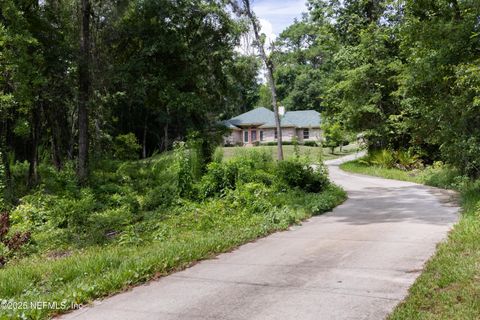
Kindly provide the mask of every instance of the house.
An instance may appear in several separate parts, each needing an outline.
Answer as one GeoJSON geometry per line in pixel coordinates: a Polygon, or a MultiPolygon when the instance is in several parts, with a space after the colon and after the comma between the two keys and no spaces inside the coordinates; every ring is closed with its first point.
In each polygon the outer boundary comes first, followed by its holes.
{"type": "MultiPolygon", "coordinates": [[[[277,132],[275,123],[274,112],[264,107],[259,107],[230,119],[221,123],[231,130],[228,135],[224,138],[224,145],[242,145],[247,146],[277,141],[277,132]]],[[[319,141],[321,137],[321,131],[320,127],[321,119],[319,112],[312,110],[305,110],[301,111],[289,111],[280,117],[282,132],[282,141],[292,141],[293,137],[297,137],[299,143],[304,143],[307,141],[319,141]]]]}

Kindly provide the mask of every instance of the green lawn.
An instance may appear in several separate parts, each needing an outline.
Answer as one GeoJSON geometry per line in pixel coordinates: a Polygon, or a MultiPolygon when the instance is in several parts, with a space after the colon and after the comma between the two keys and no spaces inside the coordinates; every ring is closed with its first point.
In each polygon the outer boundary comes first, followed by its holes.
{"type": "MultiPolygon", "coordinates": [[[[323,160],[328,160],[333,159],[347,155],[358,151],[359,149],[357,144],[350,144],[343,147],[341,152],[339,148],[336,148],[334,153],[332,154],[330,148],[324,148],[299,145],[298,147],[300,156],[309,158],[313,163],[319,160],[321,155],[323,160]],[[319,150],[323,150],[322,154],[319,150]]],[[[262,151],[270,153],[276,159],[277,151],[277,146],[257,146],[255,147],[222,147],[223,152],[223,156],[225,160],[231,159],[245,151],[247,149],[253,149],[262,151]]],[[[284,157],[286,159],[292,158],[295,156],[294,149],[294,145],[283,145],[284,157]]]]}
{"type": "Polygon", "coordinates": [[[423,272],[410,289],[407,297],[394,311],[388,318],[391,320],[432,319],[480,319],[480,181],[469,181],[459,176],[455,170],[446,167],[430,168],[415,172],[409,172],[396,169],[389,169],[361,164],[357,160],[341,165],[342,169],[351,172],[422,183],[438,187],[447,187],[457,189],[460,193],[460,200],[462,208],[462,214],[460,220],[449,234],[448,240],[439,244],[436,253],[427,263],[423,272]]]}

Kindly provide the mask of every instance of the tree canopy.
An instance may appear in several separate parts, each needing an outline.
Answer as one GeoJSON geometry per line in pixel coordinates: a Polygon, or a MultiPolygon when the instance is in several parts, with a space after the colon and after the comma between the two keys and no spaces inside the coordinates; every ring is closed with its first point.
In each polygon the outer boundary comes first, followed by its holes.
{"type": "Polygon", "coordinates": [[[218,120],[252,108],[259,98],[257,73],[260,67],[257,56],[240,55],[237,51],[240,36],[248,30],[244,22],[232,15],[225,1],[207,0],[171,1],[167,0],[122,0],[118,1],[74,0],[7,0],[0,3],[0,146],[7,177],[9,162],[27,160],[30,164],[29,184],[35,185],[38,181],[37,166],[40,161],[51,161],[60,170],[65,161],[74,160],[84,144],[94,160],[112,154],[116,136],[133,133],[142,147],[138,155],[145,157],[157,151],[169,149],[175,139],[182,139],[191,131],[209,132],[218,120]]]}
{"type": "Polygon", "coordinates": [[[428,162],[442,160],[455,165],[466,174],[480,176],[480,114],[478,110],[479,99],[480,55],[480,2],[472,0],[442,0],[434,1],[392,0],[309,0],[308,11],[300,21],[296,21],[281,34],[278,40],[276,79],[282,103],[292,109],[314,108],[322,112],[329,122],[339,122],[349,130],[361,133],[367,139],[369,148],[412,149],[428,162]]]}

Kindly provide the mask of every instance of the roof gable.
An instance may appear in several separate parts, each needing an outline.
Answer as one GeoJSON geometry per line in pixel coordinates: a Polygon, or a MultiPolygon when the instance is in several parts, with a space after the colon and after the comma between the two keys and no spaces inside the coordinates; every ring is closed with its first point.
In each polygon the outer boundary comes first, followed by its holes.
{"type": "Polygon", "coordinates": [[[243,125],[260,125],[265,123],[274,118],[274,112],[264,107],[260,107],[251,110],[247,112],[235,117],[228,120],[231,124],[236,126],[243,125]]]}
{"type": "Polygon", "coordinates": [[[314,127],[320,127],[321,122],[321,118],[320,113],[314,110],[303,110],[301,111],[290,111],[285,113],[283,119],[292,123],[297,127],[303,128],[314,127]]]}
{"type": "MultiPolygon", "coordinates": [[[[275,128],[275,121],[274,112],[264,107],[258,107],[247,112],[222,122],[223,124],[231,129],[249,125],[259,126],[261,128],[275,128]]],[[[321,118],[320,113],[314,110],[304,110],[300,111],[292,111],[286,112],[284,116],[281,119],[281,126],[285,127],[310,128],[314,127],[316,128],[320,127],[321,118]]]]}

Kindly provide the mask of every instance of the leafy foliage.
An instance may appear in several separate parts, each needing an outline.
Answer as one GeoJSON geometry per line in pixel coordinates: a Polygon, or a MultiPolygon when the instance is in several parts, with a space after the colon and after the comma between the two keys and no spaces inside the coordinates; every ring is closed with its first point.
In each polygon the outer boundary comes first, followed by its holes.
{"type": "Polygon", "coordinates": [[[115,138],[113,146],[114,154],[114,158],[121,160],[134,160],[139,158],[139,154],[141,147],[137,140],[136,136],[132,132],[127,134],[119,135],[115,138]]]}
{"type": "Polygon", "coordinates": [[[377,166],[385,168],[397,168],[405,171],[410,170],[417,169],[422,167],[422,162],[419,156],[413,153],[412,150],[403,150],[393,151],[389,149],[383,149],[370,152],[366,157],[362,158],[359,162],[364,164],[377,166]]]}
{"type": "MultiPolygon", "coordinates": [[[[74,166],[68,163],[61,171],[41,164],[42,180],[35,193],[26,195],[11,214],[11,232],[31,231],[31,240],[20,249],[0,272],[0,292],[5,299],[28,301],[64,301],[80,303],[121,290],[125,287],[144,281],[159,273],[164,274],[185,266],[192,262],[277,230],[281,230],[313,214],[325,212],[345,199],[345,193],[329,183],[324,170],[314,170],[299,159],[278,163],[273,161],[271,153],[247,149],[231,160],[211,162],[197,180],[194,174],[197,166],[191,157],[193,152],[187,146],[195,146],[196,142],[178,144],[174,151],[143,160],[129,161],[106,160],[98,162],[93,169],[89,187],[76,184],[74,166]],[[32,276],[39,280],[32,282],[32,276]]],[[[53,310],[32,310],[22,311],[3,310],[0,316],[26,316],[47,317],[53,310]]],[[[0,252],[7,252],[8,247],[0,246],[0,252]]]]}
{"type": "Polygon", "coordinates": [[[287,186],[291,188],[299,188],[307,192],[319,192],[326,188],[329,183],[328,178],[322,168],[315,169],[307,163],[303,163],[299,161],[286,160],[282,162],[278,163],[276,173],[280,180],[287,186]]]}

